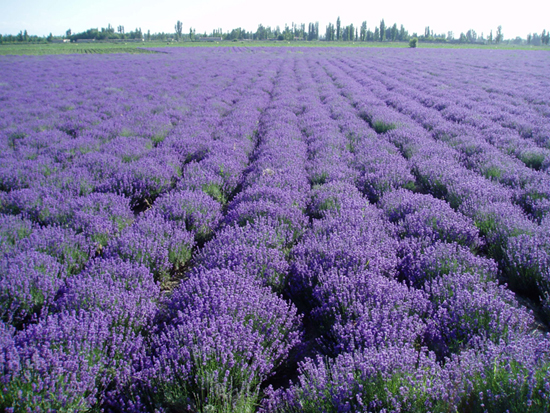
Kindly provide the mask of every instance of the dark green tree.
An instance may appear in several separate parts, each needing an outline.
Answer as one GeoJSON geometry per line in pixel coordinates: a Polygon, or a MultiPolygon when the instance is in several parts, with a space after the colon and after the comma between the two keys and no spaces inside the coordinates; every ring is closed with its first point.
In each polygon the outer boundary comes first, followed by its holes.
{"type": "Polygon", "coordinates": [[[285,28],[282,34],[283,34],[283,36],[284,40],[288,41],[293,40],[293,33],[290,27],[286,24],[285,23],[285,28]]]}
{"type": "Polygon", "coordinates": [[[391,41],[393,42],[397,41],[398,36],[398,32],[397,25],[395,22],[391,29],[391,41]]]}
{"type": "Polygon", "coordinates": [[[497,29],[497,31],[495,41],[498,44],[503,41],[503,39],[502,26],[499,25],[497,29]]]}
{"type": "Polygon", "coordinates": [[[178,40],[178,41],[182,38],[183,26],[182,22],[178,20],[176,23],[175,28],[175,32],[176,40],[178,40]]]}
{"type": "Polygon", "coordinates": [[[334,41],[335,39],[335,28],[333,24],[331,23],[329,23],[326,29],[325,38],[326,41],[334,41]]]}
{"type": "Polygon", "coordinates": [[[382,42],[386,40],[386,28],[385,23],[383,18],[380,23],[380,41],[382,41],[382,42]]]}
{"type": "Polygon", "coordinates": [[[336,27],[336,40],[340,41],[341,39],[341,24],[340,17],[337,18],[336,27]]]}
{"type": "Polygon", "coordinates": [[[404,41],[407,40],[407,33],[403,25],[404,24],[401,24],[399,32],[398,40],[400,41],[404,41]]]}
{"type": "Polygon", "coordinates": [[[70,28],[66,31],[66,37],[69,38],[71,36],[72,32],[70,28]]]}
{"type": "Polygon", "coordinates": [[[367,22],[365,21],[363,21],[361,25],[360,32],[360,41],[364,41],[363,42],[367,40],[367,22]]]}
{"type": "Polygon", "coordinates": [[[267,32],[265,28],[261,23],[260,25],[259,23],[258,28],[255,34],[255,39],[260,40],[266,40],[267,38],[267,32]]]}
{"type": "Polygon", "coordinates": [[[374,41],[374,32],[371,30],[367,29],[367,36],[366,40],[369,41],[374,41]]]}
{"type": "Polygon", "coordinates": [[[307,40],[311,41],[320,39],[319,38],[319,33],[318,31],[319,27],[319,23],[317,22],[315,23],[310,23],[308,27],[307,40]]]}

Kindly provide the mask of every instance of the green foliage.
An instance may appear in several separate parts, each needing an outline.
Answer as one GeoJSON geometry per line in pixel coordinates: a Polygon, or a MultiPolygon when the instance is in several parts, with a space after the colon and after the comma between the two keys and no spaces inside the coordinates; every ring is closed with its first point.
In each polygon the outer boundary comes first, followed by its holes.
{"type": "Polygon", "coordinates": [[[323,172],[314,173],[310,179],[310,181],[312,185],[316,185],[325,184],[328,176],[328,173],[325,171],[321,171],[323,172]]]}
{"type": "Polygon", "coordinates": [[[491,412],[500,412],[521,413],[528,412],[539,413],[548,412],[550,408],[550,402],[546,396],[545,382],[547,383],[550,369],[550,365],[545,365],[533,372],[528,370],[518,362],[512,361],[508,363],[500,362],[497,358],[493,365],[488,365],[483,373],[474,376],[470,383],[471,391],[462,395],[458,411],[466,411],[474,413],[491,412]]]}
{"type": "Polygon", "coordinates": [[[227,202],[227,198],[218,184],[211,183],[206,185],[202,188],[203,191],[222,204],[224,204],[227,202]]]}
{"type": "Polygon", "coordinates": [[[501,177],[502,176],[502,172],[500,168],[496,166],[493,166],[484,171],[484,176],[489,179],[498,181],[501,177]]]}
{"type": "Polygon", "coordinates": [[[537,170],[541,170],[544,160],[545,162],[545,155],[541,153],[526,152],[521,154],[520,159],[524,164],[530,168],[537,170]]]}
{"type": "Polygon", "coordinates": [[[193,367],[192,378],[177,377],[176,380],[167,381],[154,378],[153,381],[156,392],[150,395],[153,407],[165,406],[171,412],[232,413],[251,413],[255,411],[259,401],[258,387],[260,380],[257,374],[244,371],[237,367],[242,357],[238,357],[233,366],[223,365],[220,361],[213,358],[205,358],[199,354],[193,354],[193,367]],[[226,371],[226,375],[219,374],[226,371]]]}
{"type": "Polygon", "coordinates": [[[59,374],[56,378],[54,386],[59,391],[49,394],[48,398],[37,396],[37,384],[32,380],[39,374],[29,369],[26,373],[29,378],[26,382],[18,378],[11,381],[4,387],[0,393],[0,410],[5,411],[20,411],[49,412],[56,411],[69,412],[88,411],[92,408],[89,398],[90,394],[85,394],[86,397],[76,398],[71,398],[68,403],[63,396],[64,390],[71,390],[71,382],[75,380],[69,373],[63,374],[59,374]]]}
{"type": "Polygon", "coordinates": [[[175,270],[181,270],[185,265],[191,258],[192,254],[192,249],[188,245],[183,244],[175,246],[174,248],[169,249],[169,254],[168,258],[170,263],[173,264],[175,270]]]}
{"type": "Polygon", "coordinates": [[[409,42],[409,48],[416,48],[418,43],[418,39],[416,37],[412,38],[409,42]]]}
{"type": "Polygon", "coordinates": [[[371,126],[372,126],[375,131],[380,134],[397,128],[397,125],[390,123],[386,123],[382,121],[374,121],[371,126]]]}

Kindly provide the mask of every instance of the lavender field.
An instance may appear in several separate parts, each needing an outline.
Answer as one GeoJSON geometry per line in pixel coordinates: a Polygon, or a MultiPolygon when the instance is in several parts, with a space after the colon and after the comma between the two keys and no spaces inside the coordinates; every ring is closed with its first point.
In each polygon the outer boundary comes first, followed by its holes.
{"type": "Polygon", "coordinates": [[[0,64],[0,411],[17,412],[546,412],[550,411],[550,130],[550,55],[545,52],[489,50],[306,48],[171,48],[144,55],[2,56],[0,64]]]}

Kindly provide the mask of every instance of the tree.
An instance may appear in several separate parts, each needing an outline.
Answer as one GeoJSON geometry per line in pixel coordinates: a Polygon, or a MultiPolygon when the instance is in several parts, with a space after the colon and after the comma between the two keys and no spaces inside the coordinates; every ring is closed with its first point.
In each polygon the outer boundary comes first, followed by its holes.
{"type": "Polygon", "coordinates": [[[176,23],[175,28],[175,32],[176,40],[178,40],[178,41],[182,38],[183,26],[182,22],[178,20],[176,23]]]}
{"type": "Polygon", "coordinates": [[[69,38],[71,36],[72,32],[70,28],[66,31],[66,37],[69,38]]]}
{"type": "Polygon", "coordinates": [[[375,30],[373,38],[374,38],[374,41],[379,41],[380,39],[380,32],[379,27],[375,27],[375,30]]]}
{"type": "Polygon", "coordinates": [[[29,36],[27,30],[25,30],[23,36],[23,40],[26,42],[30,41],[29,40],[29,36]]]}
{"type": "Polygon", "coordinates": [[[124,26],[120,25],[117,28],[118,33],[123,34],[124,34],[124,26]]]}
{"type": "Polygon", "coordinates": [[[341,40],[341,24],[340,17],[337,18],[336,27],[336,40],[341,40]]]}
{"type": "Polygon", "coordinates": [[[399,38],[398,36],[399,41],[403,41],[407,40],[408,35],[403,25],[404,24],[401,24],[399,32],[399,38]]]}
{"type": "Polygon", "coordinates": [[[325,38],[326,41],[334,41],[335,39],[335,28],[333,24],[331,23],[329,23],[326,29],[325,38]]]}
{"type": "Polygon", "coordinates": [[[267,38],[267,33],[265,27],[261,24],[259,24],[256,32],[255,37],[257,40],[266,40],[267,38]]]}
{"type": "Polygon", "coordinates": [[[416,48],[417,46],[418,40],[415,36],[414,38],[410,39],[409,43],[409,47],[412,48],[416,48]]]}
{"type": "Polygon", "coordinates": [[[397,40],[398,34],[397,24],[395,22],[391,29],[391,41],[393,42],[397,40]]]}
{"type": "Polygon", "coordinates": [[[503,39],[502,26],[499,25],[497,29],[497,31],[495,41],[498,45],[502,40],[503,42],[503,39]]]}
{"type": "Polygon", "coordinates": [[[385,41],[386,39],[386,28],[385,23],[383,18],[380,23],[380,41],[385,41]]]}
{"type": "Polygon", "coordinates": [[[286,24],[285,23],[285,28],[283,32],[282,31],[283,39],[287,41],[293,40],[293,33],[290,27],[286,24]]]}
{"type": "Polygon", "coordinates": [[[307,37],[307,40],[311,41],[314,40],[318,40],[319,38],[319,31],[318,33],[319,27],[319,23],[317,22],[315,23],[310,23],[309,25],[307,37]]]}
{"type": "Polygon", "coordinates": [[[367,22],[365,21],[363,21],[361,25],[360,32],[360,41],[364,41],[363,42],[367,40],[367,22]]]}

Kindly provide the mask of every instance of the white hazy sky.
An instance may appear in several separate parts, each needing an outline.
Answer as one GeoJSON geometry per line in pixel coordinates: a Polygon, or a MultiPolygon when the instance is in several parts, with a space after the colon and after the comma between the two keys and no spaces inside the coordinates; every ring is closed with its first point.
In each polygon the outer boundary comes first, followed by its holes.
{"type": "Polygon", "coordinates": [[[339,15],[344,26],[351,23],[358,25],[365,20],[371,30],[384,18],[386,25],[403,24],[410,33],[422,33],[427,25],[437,34],[453,31],[456,38],[462,32],[472,29],[486,37],[492,29],[494,34],[500,24],[505,38],[525,37],[529,33],[550,29],[550,2],[541,0],[538,7],[534,2],[520,3],[491,0],[467,0],[449,1],[439,0],[341,1],[281,0],[262,1],[240,0],[90,0],[86,1],[80,0],[0,0],[0,34],[16,34],[21,30],[27,30],[29,34],[46,35],[50,33],[61,36],[69,28],[75,33],[94,28],[123,25],[127,32],[139,27],[144,31],[173,33],[176,20],[182,20],[185,33],[192,27],[199,33],[209,32],[218,27],[225,32],[237,27],[255,31],[259,23],[272,27],[303,23],[319,22],[321,35],[330,21],[334,23],[339,15]]]}

